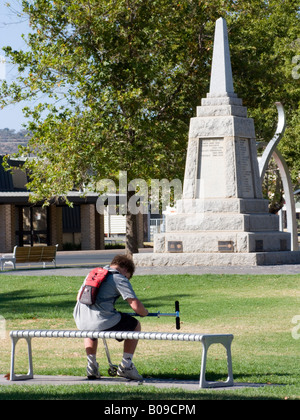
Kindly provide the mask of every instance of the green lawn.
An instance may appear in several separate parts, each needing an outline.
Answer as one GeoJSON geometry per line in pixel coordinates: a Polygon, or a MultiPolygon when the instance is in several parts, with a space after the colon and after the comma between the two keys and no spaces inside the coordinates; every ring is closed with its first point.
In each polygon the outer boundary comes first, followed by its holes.
{"type": "MultiPolygon", "coordinates": [[[[217,275],[168,275],[162,276],[136,276],[131,280],[138,296],[150,311],[173,312],[175,299],[180,301],[181,332],[230,333],[235,334],[232,349],[234,382],[268,384],[264,387],[222,391],[206,390],[191,392],[179,390],[158,390],[154,388],[142,387],[88,385],[53,387],[18,386],[0,387],[0,399],[85,399],[134,400],[145,399],[186,400],[217,399],[300,399],[300,340],[292,338],[292,318],[300,313],[300,275],[281,276],[217,275]]],[[[7,332],[12,329],[39,329],[44,328],[75,329],[72,313],[78,289],[83,281],[82,277],[20,277],[1,275],[0,314],[6,321],[7,332]]],[[[154,342],[140,341],[134,360],[139,371],[145,377],[198,379],[201,353],[199,343],[154,342]]],[[[72,339],[34,339],[33,345],[34,374],[61,375],[85,375],[86,360],[82,340],[72,339]]],[[[208,379],[224,379],[226,374],[225,351],[222,346],[212,346],[209,354],[208,379]]],[[[174,318],[149,318],[142,319],[143,331],[176,331],[174,318]]],[[[0,339],[0,374],[8,373],[10,361],[10,339],[0,339]]],[[[17,363],[18,374],[27,368],[25,340],[18,342],[17,363]]],[[[114,363],[119,363],[122,353],[122,345],[109,339],[109,345],[114,363]]],[[[100,344],[99,352],[100,372],[107,376],[107,363],[103,348],[100,344]]],[[[126,311],[130,308],[125,302],[119,302],[119,309],[126,311]]]]}

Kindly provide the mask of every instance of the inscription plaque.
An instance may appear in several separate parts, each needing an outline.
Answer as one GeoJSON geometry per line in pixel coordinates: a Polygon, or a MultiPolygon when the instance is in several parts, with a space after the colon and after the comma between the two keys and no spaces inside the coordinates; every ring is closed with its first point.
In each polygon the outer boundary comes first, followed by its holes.
{"type": "Polygon", "coordinates": [[[183,250],[182,241],[168,241],[168,252],[183,252],[183,250]]]}
{"type": "Polygon", "coordinates": [[[221,252],[234,252],[234,248],[233,243],[232,241],[218,241],[218,251],[221,252]]]}
{"type": "Polygon", "coordinates": [[[199,199],[200,198],[224,197],[226,194],[226,171],[224,147],[224,138],[208,138],[206,139],[200,139],[200,145],[199,174],[200,182],[198,194],[199,199]]]}
{"type": "Polygon", "coordinates": [[[263,247],[263,240],[256,240],[255,243],[255,251],[258,252],[262,252],[264,250],[263,247]]]}
{"type": "Polygon", "coordinates": [[[283,239],[284,240],[280,240],[280,251],[287,251],[288,247],[287,246],[287,240],[283,239]]]}
{"type": "Polygon", "coordinates": [[[249,147],[249,139],[243,138],[238,140],[239,148],[239,154],[240,172],[241,176],[240,180],[241,196],[247,198],[253,198],[254,196],[253,182],[252,169],[250,152],[249,147]]]}

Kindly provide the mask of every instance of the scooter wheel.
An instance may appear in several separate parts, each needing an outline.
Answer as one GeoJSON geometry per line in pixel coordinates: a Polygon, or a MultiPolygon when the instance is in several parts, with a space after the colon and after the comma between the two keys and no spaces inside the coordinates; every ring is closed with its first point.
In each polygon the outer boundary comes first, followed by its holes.
{"type": "Polygon", "coordinates": [[[108,371],[109,376],[114,377],[117,375],[117,367],[112,366],[112,367],[109,368],[108,371]]]}

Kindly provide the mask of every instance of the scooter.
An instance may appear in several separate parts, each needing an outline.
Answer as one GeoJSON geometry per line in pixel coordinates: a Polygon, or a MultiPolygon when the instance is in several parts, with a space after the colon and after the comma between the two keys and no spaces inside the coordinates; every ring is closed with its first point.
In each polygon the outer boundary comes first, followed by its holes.
{"type": "MultiPolygon", "coordinates": [[[[179,301],[175,301],[175,312],[173,313],[161,313],[160,311],[153,313],[149,313],[147,316],[160,318],[164,316],[173,317],[175,316],[175,321],[176,329],[179,330],[180,328],[180,318],[179,305],[179,301]]],[[[117,375],[117,372],[118,366],[113,364],[111,360],[109,350],[107,344],[107,342],[105,338],[103,338],[103,342],[108,362],[109,365],[108,374],[113,377],[117,375]]],[[[134,316],[139,316],[138,314],[134,313],[129,313],[129,315],[134,316]]]]}

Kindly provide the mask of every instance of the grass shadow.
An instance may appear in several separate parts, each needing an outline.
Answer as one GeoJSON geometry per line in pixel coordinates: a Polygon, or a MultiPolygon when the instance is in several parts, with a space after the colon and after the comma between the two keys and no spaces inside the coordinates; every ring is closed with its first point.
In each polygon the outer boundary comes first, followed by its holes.
{"type": "Polygon", "coordinates": [[[60,292],[56,293],[52,293],[48,295],[42,294],[38,291],[27,289],[19,289],[8,292],[0,293],[0,313],[6,320],[18,318],[21,319],[28,319],[33,317],[46,318],[53,316],[55,313],[55,317],[61,317],[59,316],[70,318],[70,313],[72,316],[73,309],[75,305],[74,297],[74,293],[64,293],[60,292]]]}

